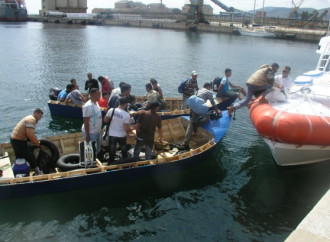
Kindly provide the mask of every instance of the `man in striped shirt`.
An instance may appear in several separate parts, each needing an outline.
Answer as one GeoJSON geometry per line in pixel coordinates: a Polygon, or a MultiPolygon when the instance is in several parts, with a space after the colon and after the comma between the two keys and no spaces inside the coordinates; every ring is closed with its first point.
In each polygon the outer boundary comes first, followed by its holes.
{"type": "Polygon", "coordinates": [[[198,91],[197,77],[197,73],[196,71],[192,71],[192,77],[186,81],[185,88],[184,86],[183,97],[182,105],[181,109],[183,110],[186,109],[186,104],[189,97],[195,94],[195,90],[198,91]]]}

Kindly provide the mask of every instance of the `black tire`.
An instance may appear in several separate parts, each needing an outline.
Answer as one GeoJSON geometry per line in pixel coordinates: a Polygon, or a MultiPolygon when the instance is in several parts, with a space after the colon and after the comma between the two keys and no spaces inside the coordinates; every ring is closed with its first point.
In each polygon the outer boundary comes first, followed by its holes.
{"type": "Polygon", "coordinates": [[[37,147],[33,145],[32,147],[31,147],[35,157],[36,157],[38,164],[39,167],[42,164],[39,164],[43,157],[44,159],[42,165],[43,169],[41,170],[46,174],[47,174],[55,169],[56,163],[59,158],[59,151],[55,144],[49,140],[45,139],[40,139],[39,141],[40,143],[40,150],[37,147]],[[48,155],[48,158],[43,155],[40,156],[40,151],[41,149],[42,151],[48,155]]]}
{"type": "MultiPolygon", "coordinates": [[[[52,157],[52,162],[54,166],[59,158],[59,151],[55,144],[49,140],[45,139],[39,139],[40,145],[40,149],[47,153],[48,154],[52,157]]],[[[32,146],[32,149],[33,151],[37,149],[37,147],[36,146],[32,146]]],[[[34,153],[37,159],[38,154],[34,153]]]]}
{"type": "Polygon", "coordinates": [[[78,154],[67,154],[69,155],[65,155],[58,159],[57,164],[58,167],[63,171],[68,171],[80,168],[79,163],[80,155],[78,154]]]}

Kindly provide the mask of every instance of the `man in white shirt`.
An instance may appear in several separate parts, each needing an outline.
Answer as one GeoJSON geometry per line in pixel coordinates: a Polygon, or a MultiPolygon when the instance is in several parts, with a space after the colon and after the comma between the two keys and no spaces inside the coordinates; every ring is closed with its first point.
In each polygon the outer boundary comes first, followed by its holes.
{"type": "Polygon", "coordinates": [[[289,75],[291,71],[291,68],[289,66],[285,66],[282,71],[282,74],[278,75],[275,76],[274,87],[281,88],[279,89],[287,91],[289,90],[291,86],[293,81],[291,77],[289,75]]]}
{"type": "Polygon", "coordinates": [[[111,108],[106,115],[103,122],[107,123],[111,120],[108,134],[109,136],[109,160],[108,164],[110,164],[114,161],[116,150],[117,142],[121,150],[122,155],[123,159],[127,157],[127,153],[126,138],[130,136],[130,132],[131,130],[129,126],[130,114],[126,110],[129,100],[127,97],[119,97],[119,104],[118,108],[111,108]]]}
{"type": "Polygon", "coordinates": [[[99,152],[101,148],[100,140],[99,138],[101,133],[102,119],[102,115],[101,110],[97,102],[99,101],[100,97],[100,92],[98,88],[92,88],[90,91],[90,100],[86,102],[86,103],[83,107],[83,123],[82,128],[83,136],[85,141],[88,142],[96,141],[96,144],[97,152],[99,152]]]}

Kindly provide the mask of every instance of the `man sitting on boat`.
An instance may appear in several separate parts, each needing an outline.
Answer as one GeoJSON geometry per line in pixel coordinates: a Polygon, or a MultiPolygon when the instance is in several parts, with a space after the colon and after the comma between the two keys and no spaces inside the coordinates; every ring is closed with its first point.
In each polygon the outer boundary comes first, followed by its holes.
{"type": "Polygon", "coordinates": [[[251,100],[253,96],[256,92],[263,92],[262,97],[260,101],[263,102],[265,101],[265,95],[266,95],[272,91],[274,80],[275,74],[278,70],[280,66],[276,63],[274,63],[270,65],[263,65],[253,74],[251,76],[247,81],[246,83],[248,90],[247,95],[244,99],[237,103],[232,106],[228,107],[228,114],[231,115],[233,111],[242,107],[248,104],[251,100]]]}
{"type": "Polygon", "coordinates": [[[287,66],[285,66],[282,71],[282,74],[278,75],[275,76],[274,87],[280,88],[280,89],[285,91],[289,91],[290,88],[293,82],[292,78],[289,75],[291,71],[291,67],[287,66]]]}
{"type": "Polygon", "coordinates": [[[293,81],[291,77],[289,75],[291,69],[289,66],[285,66],[282,72],[282,74],[278,75],[275,76],[275,79],[273,87],[273,91],[269,93],[265,96],[266,99],[269,103],[284,102],[287,100],[287,94],[291,86],[293,81]]]}
{"type": "Polygon", "coordinates": [[[68,84],[66,87],[66,89],[61,91],[58,95],[57,97],[57,101],[64,102],[68,94],[73,90],[74,86],[73,84],[68,84]]]}
{"type": "Polygon", "coordinates": [[[83,106],[85,103],[85,99],[84,97],[80,92],[77,87],[78,86],[73,86],[73,90],[68,94],[65,100],[66,103],[70,103],[69,102],[73,103],[78,106],[83,106]]]}
{"type": "Polygon", "coordinates": [[[43,111],[38,108],[34,110],[32,115],[27,116],[20,121],[15,127],[11,135],[10,141],[14,151],[16,159],[20,159],[22,158],[29,162],[31,168],[35,173],[37,175],[42,174],[38,166],[36,158],[33,153],[31,149],[28,147],[27,140],[29,140],[34,143],[36,147],[40,147],[39,141],[35,135],[35,131],[36,125],[43,115],[43,111]]]}
{"type": "Polygon", "coordinates": [[[158,84],[157,80],[153,78],[152,79],[151,77],[150,82],[152,86],[152,89],[158,92],[161,97],[162,99],[163,97],[163,95],[162,90],[160,84],[158,84]]]}
{"type": "Polygon", "coordinates": [[[139,155],[144,144],[145,146],[145,159],[150,161],[154,142],[154,135],[157,126],[159,137],[160,142],[163,143],[163,134],[160,115],[157,113],[159,109],[159,102],[150,102],[150,110],[140,114],[137,122],[136,129],[137,135],[136,143],[134,149],[134,159],[137,160],[139,159],[139,155]]]}
{"type": "Polygon", "coordinates": [[[95,141],[96,143],[96,149],[98,153],[101,149],[100,139],[99,138],[101,133],[102,119],[102,115],[101,110],[97,102],[99,101],[100,97],[100,92],[98,88],[92,88],[90,91],[90,100],[86,102],[86,103],[83,107],[83,122],[82,129],[84,140],[87,142],[91,142],[95,141]]]}
{"type": "Polygon", "coordinates": [[[147,101],[145,107],[146,111],[147,110],[150,108],[150,104],[153,102],[158,102],[159,104],[159,110],[164,110],[165,108],[165,102],[164,100],[157,91],[153,90],[151,83],[147,83],[145,86],[147,92],[146,97],[147,95],[147,101]]]}
{"type": "Polygon", "coordinates": [[[223,97],[227,97],[231,98],[234,97],[236,98],[237,97],[241,100],[243,99],[240,94],[241,93],[245,96],[247,95],[246,91],[242,87],[235,85],[231,82],[229,81],[229,77],[233,76],[232,75],[232,71],[230,68],[226,68],[225,71],[225,75],[221,80],[220,84],[217,91],[218,91],[217,96],[222,98],[223,97]],[[229,89],[230,86],[233,89],[229,89]]]}

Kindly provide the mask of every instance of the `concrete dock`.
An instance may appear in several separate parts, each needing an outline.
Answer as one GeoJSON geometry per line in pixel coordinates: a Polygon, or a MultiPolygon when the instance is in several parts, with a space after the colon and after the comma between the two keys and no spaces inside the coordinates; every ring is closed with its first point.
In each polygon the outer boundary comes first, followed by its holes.
{"type": "Polygon", "coordinates": [[[288,242],[310,242],[314,241],[321,242],[330,242],[330,189],[327,192],[298,226],[285,241],[288,242]]]}
{"type": "MultiPolygon", "coordinates": [[[[63,17],[54,16],[50,17],[39,16],[33,15],[35,16],[29,16],[29,21],[53,23],[81,24],[94,25],[122,26],[125,27],[149,28],[166,29],[170,29],[186,31],[195,31],[219,33],[233,34],[237,28],[241,27],[242,23],[236,23],[212,21],[208,24],[194,24],[183,21],[179,21],[171,19],[151,18],[150,19],[138,18],[134,15],[129,19],[130,14],[124,19],[83,19],[63,17]]],[[[326,35],[326,30],[316,29],[311,29],[292,27],[276,26],[269,30],[275,33],[279,39],[288,39],[306,41],[318,43],[321,38],[326,35]]]]}

